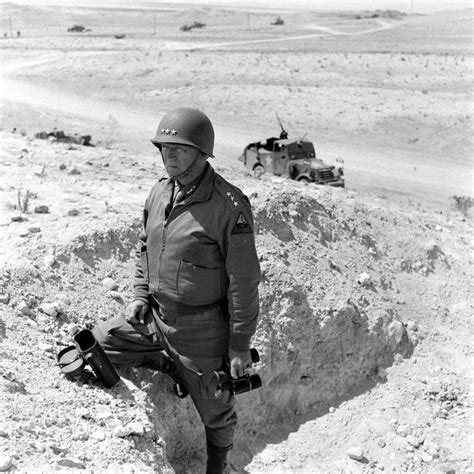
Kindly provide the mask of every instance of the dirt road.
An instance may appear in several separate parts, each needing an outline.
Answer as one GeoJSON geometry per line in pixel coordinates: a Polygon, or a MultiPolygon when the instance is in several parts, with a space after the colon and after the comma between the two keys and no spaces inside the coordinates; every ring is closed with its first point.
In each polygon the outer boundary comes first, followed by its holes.
{"type": "MultiPolygon", "coordinates": [[[[343,158],[348,190],[372,193],[386,197],[391,196],[404,200],[408,199],[446,210],[453,195],[472,195],[472,167],[470,162],[435,151],[426,152],[422,146],[409,146],[407,138],[400,136],[400,146],[396,148],[370,145],[370,140],[347,141],[343,138],[329,139],[323,134],[311,138],[315,141],[318,156],[328,163],[336,165],[337,159],[343,158]]],[[[158,117],[166,111],[167,104],[162,101],[143,101],[139,104],[129,99],[125,92],[122,101],[115,99],[106,100],[107,94],[92,99],[87,90],[76,93],[65,89],[68,85],[64,80],[48,80],[40,85],[22,76],[22,72],[50,63],[53,68],[66,58],[79,62],[108,54],[113,55],[114,51],[72,51],[51,50],[41,54],[40,58],[21,60],[17,56],[4,61],[0,86],[0,99],[3,104],[26,104],[38,110],[47,110],[63,118],[68,117],[83,121],[85,130],[97,140],[100,128],[104,129],[111,120],[124,145],[134,151],[143,150],[143,147],[154,134],[158,117]]],[[[245,121],[245,110],[237,110],[233,121],[214,121],[217,133],[216,154],[216,163],[244,173],[242,166],[237,158],[248,141],[266,137],[268,132],[268,123],[252,123],[250,131],[245,121]]],[[[345,32],[332,27],[315,24],[304,25],[304,30],[316,29],[318,34],[302,35],[291,35],[261,39],[242,39],[230,42],[215,42],[196,39],[190,42],[165,41],[167,51],[194,51],[198,49],[217,49],[252,43],[273,43],[325,36],[367,36],[403,25],[406,21],[391,22],[379,20],[376,27],[369,26],[364,30],[345,32]]],[[[408,121],[404,124],[402,119],[401,126],[409,126],[408,121]]]]}
{"type": "MultiPolygon", "coordinates": [[[[383,148],[369,148],[365,145],[357,146],[353,144],[332,142],[318,140],[317,147],[319,156],[330,163],[334,163],[339,156],[344,160],[347,188],[352,190],[375,193],[380,195],[395,194],[398,198],[405,197],[437,206],[444,206],[452,195],[470,195],[469,180],[464,180],[460,177],[468,177],[472,171],[470,167],[452,163],[446,163],[442,156],[434,157],[415,151],[408,152],[383,148]]],[[[106,124],[111,117],[116,120],[123,136],[132,136],[134,142],[147,143],[155,131],[157,117],[167,111],[161,110],[132,109],[128,104],[120,104],[94,100],[87,97],[60,90],[50,89],[3,76],[0,85],[0,97],[2,101],[28,104],[39,109],[49,109],[60,115],[71,114],[81,117],[89,125],[87,129],[96,129],[98,123],[106,124]]],[[[233,124],[216,123],[217,136],[216,151],[216,163],[236,169],[242,169],[237,159],[249,137],[249,132],[244,126],[238,127],[233,124]]],[[[256,130],[257,138],[265,132],[256,130]]]]}

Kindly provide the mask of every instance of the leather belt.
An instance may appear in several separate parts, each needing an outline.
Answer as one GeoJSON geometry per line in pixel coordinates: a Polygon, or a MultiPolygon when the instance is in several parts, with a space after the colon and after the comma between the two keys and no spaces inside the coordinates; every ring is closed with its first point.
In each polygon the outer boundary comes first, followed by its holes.
{"type": "Polygon", "coordinates": [[[160,313],[166,316],[167,313],[175,315],[190,315],[206,311],[214,307],[217,303],[210,304],[204,305],[189,305],[172,300],[168,297],[163,295],[159,295],[149,294],[148,297],[151,306],[160,313]]]}

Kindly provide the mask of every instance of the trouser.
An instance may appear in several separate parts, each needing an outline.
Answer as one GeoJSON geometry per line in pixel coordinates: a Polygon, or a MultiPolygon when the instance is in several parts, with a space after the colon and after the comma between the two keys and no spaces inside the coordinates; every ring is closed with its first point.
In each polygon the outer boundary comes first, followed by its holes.
{"type": "MultiPolygon", "coordinates": [[[[208,375],[219,368],[216,358],[203,357],[195,359],[203,376],[198,376],[186,367],[175,354],[171,354],[175,362],[179,374],[189,391],[191,397],[205,427],[207,441],[218,447],[227,448],[232,445],[237,421],[234,396],[226,390],[219,399],[214,397],[214,387],[207,387],[209,379],[208,375]]],[[[94,330],[94,335],[103,348],[114,365],[125,367],[146,367],[159,370],[169,351],[165,351],[165,345],[159,335],[151,333],[145,334],[138,325],[127,323],[124,313],[98,325],[94,330]]]]}

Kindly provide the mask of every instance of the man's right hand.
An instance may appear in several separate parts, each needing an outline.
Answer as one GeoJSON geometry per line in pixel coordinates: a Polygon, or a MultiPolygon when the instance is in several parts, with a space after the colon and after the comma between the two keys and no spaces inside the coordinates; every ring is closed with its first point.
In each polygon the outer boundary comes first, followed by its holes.
{"type": "Polygon", "coordinates": [[[136,323],[145,324],[145,316],[149,309],[149,304],[140,300],[136,300],[131,303],[127,309],[126,316],[126,320],[130,323],[136,323]]]}

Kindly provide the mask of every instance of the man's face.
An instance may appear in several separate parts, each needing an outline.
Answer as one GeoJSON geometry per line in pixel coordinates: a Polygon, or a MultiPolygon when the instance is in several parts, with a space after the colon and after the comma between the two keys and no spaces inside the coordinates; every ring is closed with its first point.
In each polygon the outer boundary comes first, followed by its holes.
{"type": "Polygon", "coordinates": [[[175,177],[182,174],[184,172],[190,167],[200,158],[201,152],[196,148],[192,146],[180,144],[171,144],[165,143],[161,145],[161,152],[166,170],[170,177],[175,177]]]}

